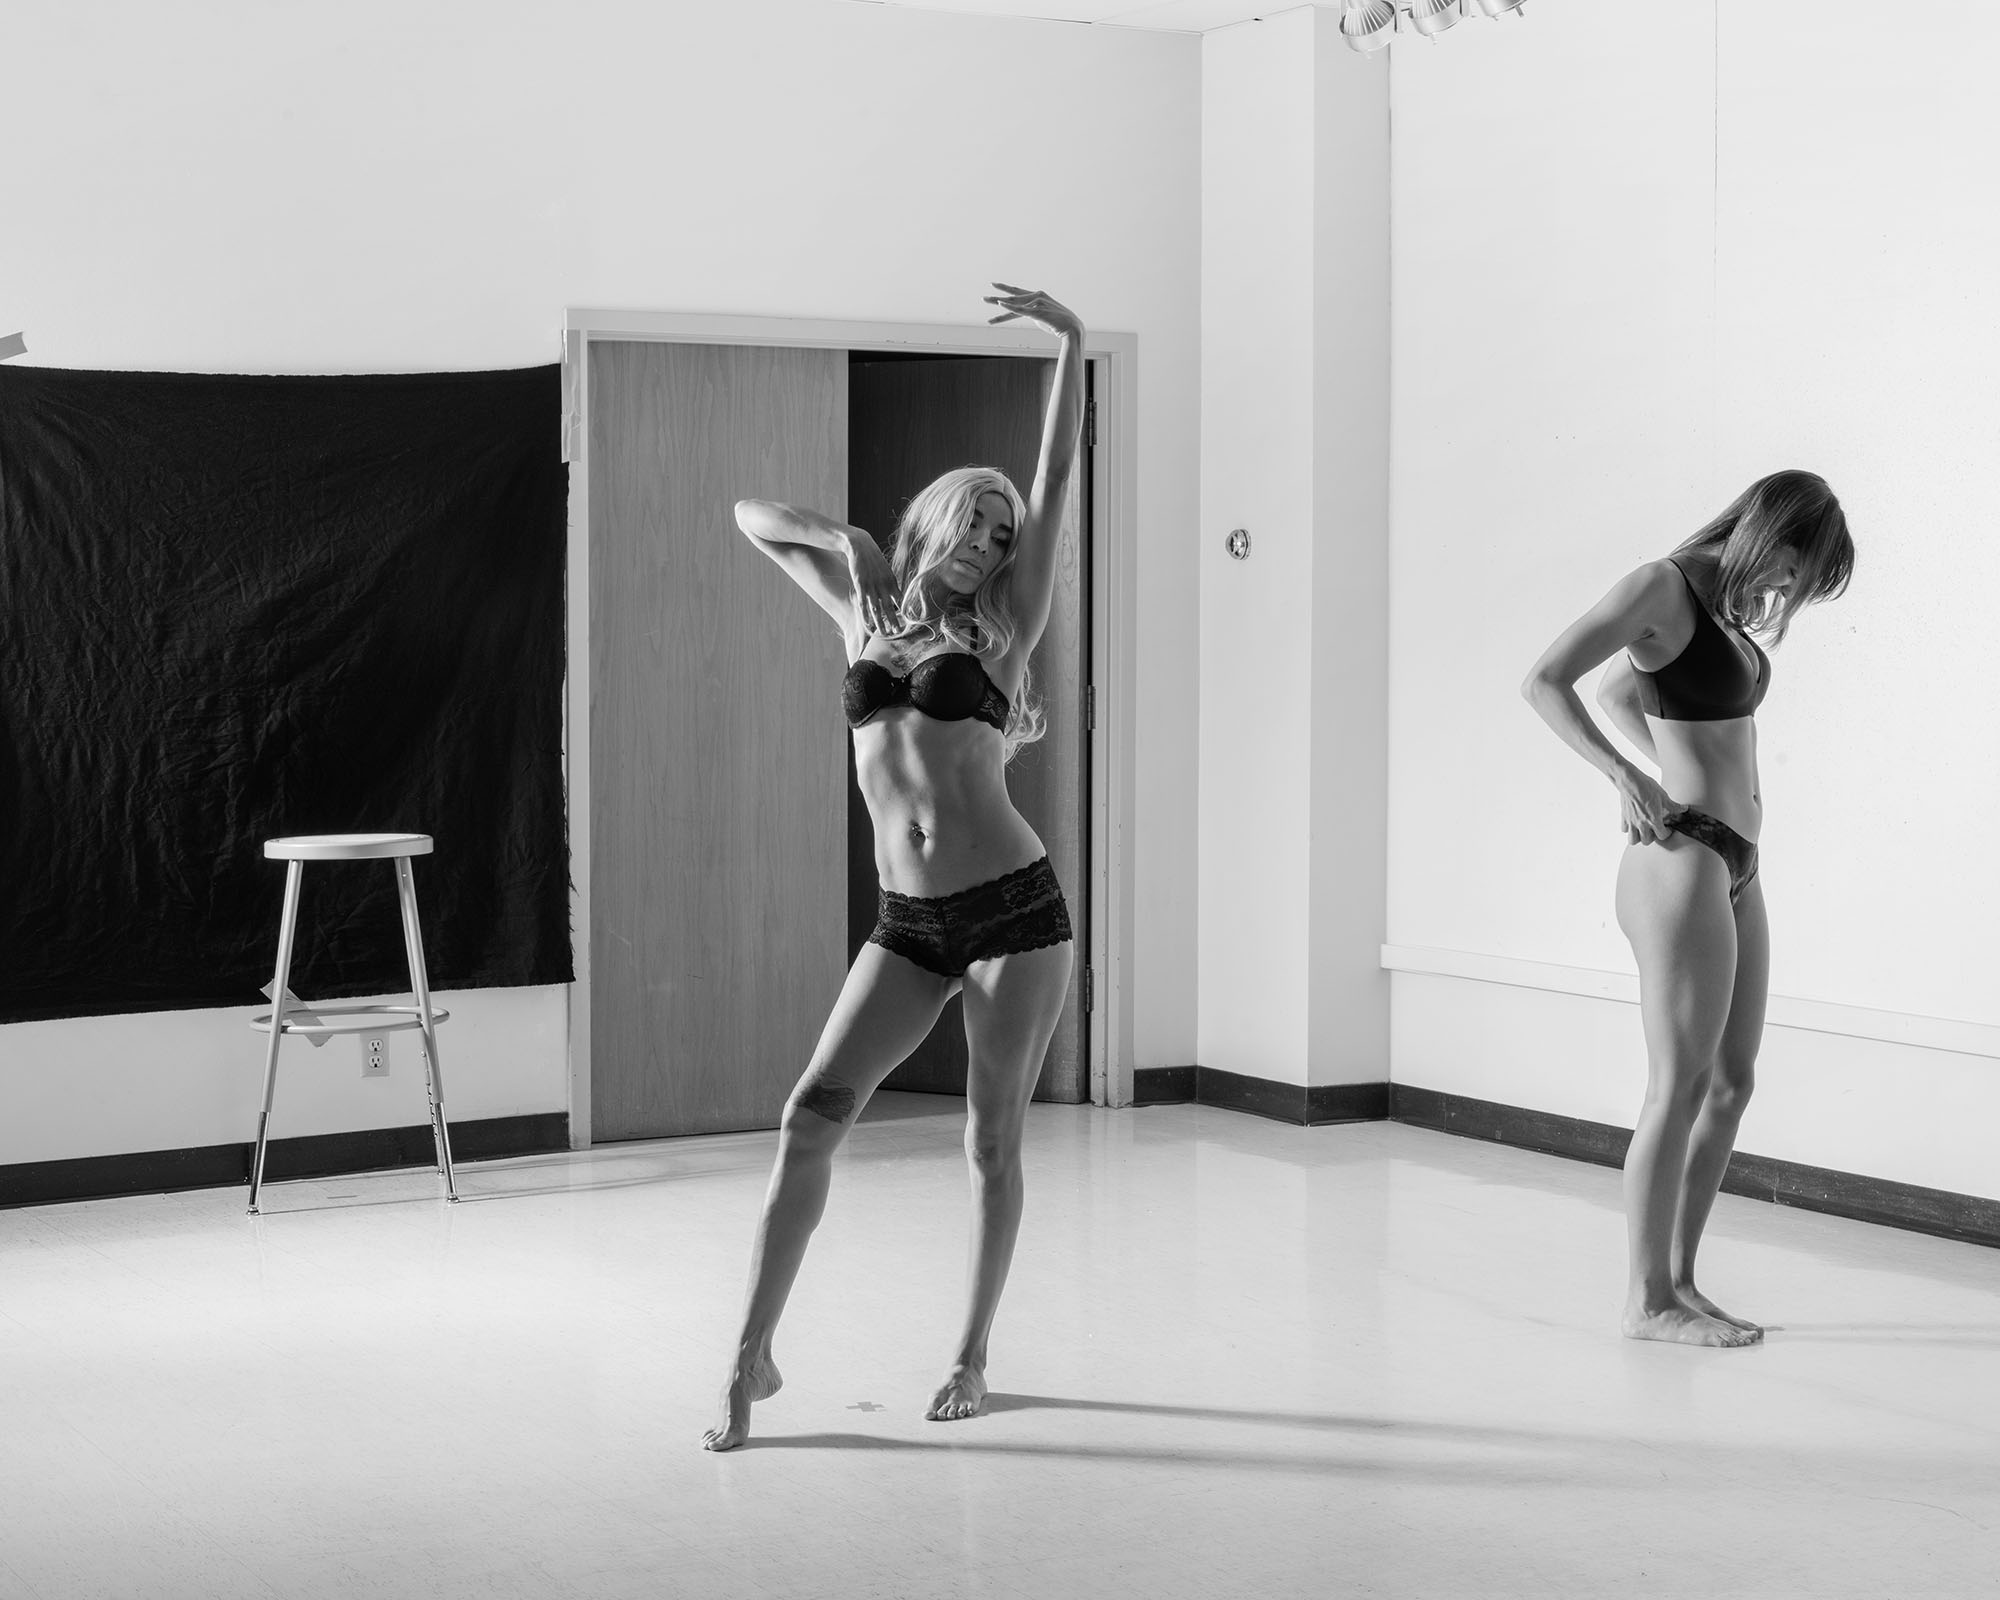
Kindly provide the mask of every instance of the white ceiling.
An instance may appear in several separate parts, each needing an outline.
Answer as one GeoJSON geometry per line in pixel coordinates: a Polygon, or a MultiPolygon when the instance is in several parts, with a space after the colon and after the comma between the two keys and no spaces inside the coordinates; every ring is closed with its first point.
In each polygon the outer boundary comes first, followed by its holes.
{"type": "Polygon", "coordinates": [[[903,8],[1087,22],[1163,31],[1202,32],[1261,17],[1298,9],[1309,0],[1202,0],[880,0],[903,8]]]}

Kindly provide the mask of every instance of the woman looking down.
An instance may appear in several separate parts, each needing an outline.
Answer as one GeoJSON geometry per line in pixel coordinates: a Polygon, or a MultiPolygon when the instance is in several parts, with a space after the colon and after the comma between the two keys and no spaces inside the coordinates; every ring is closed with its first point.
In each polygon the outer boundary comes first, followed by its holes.
{"type": "Polygon", "coordinates": [[[1842,508],[1822,478],[1788,470],[1761,479],[1672,553],[1629,574],[1549,647],[1523,684],[1523,694],[1559,737],[1615,785],[1628,844],[1618,871],[1615,911],[1639,966],[1649,1082],[1624,1168],[1630,1275],[1622,1329],[1628,1337],[1723,1347],[1755,1343],[1762,1327],[1720,1309],[1694,1283],[1696,1252],[1750,1095],[1769,988],[1769,937],[1756,848],[1762,821],[1754,714],[1769,685],[1769,661],[1750,634],[1779,639],[1806,604],[1839,596],[1851,577],[1854,553],[1842,508]],[[1612,721],[1660,768],[1658,781],[1626,758],[1591,720],[1573,686],[1582,675],[1620,651],[1597,696],[1612,721]]]}

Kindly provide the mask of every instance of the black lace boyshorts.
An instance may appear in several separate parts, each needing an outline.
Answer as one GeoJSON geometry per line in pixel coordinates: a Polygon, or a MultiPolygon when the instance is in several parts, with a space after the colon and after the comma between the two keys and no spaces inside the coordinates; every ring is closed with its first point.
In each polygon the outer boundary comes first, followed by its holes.
{"type": "Polygon", "coordinates": [[[1721,857],[1729,872],[1729,901],[1734,906],[1745,887],[1756,877],[1758,866],[1758,851],[1755,843],[1746,839],[1725,823],[1703,811],[1687,808],[1668,819],[1668,826],[1704,845],[1721,857]]]}
{"type": "Polygon", "coordinates": [[[940,976],[962,977],[973,961],[1052,946],[1074,937],[1061,889],[1046,856],[1029,865],[952,895],[930,898],[905,896],[883,888],[878,890],[878,920],[868,940],[940,976]]]}

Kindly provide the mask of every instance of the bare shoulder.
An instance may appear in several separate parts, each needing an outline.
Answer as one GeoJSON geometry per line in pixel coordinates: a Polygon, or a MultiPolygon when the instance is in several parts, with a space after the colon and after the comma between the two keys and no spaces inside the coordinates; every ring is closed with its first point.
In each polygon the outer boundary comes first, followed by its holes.
{"type": "Polygon", "coordinates": [[[1628,574],[1625,582],[1633,586],[1636,592],[1648,596],[1676,596],[1684,592],[1685,586],[1681,568],[1672,557],[1661,557],[1644,563],[1628,574]]]}
{"type": "Polygon", "coordinates": [[[1641,670],[1651,671],[1677,656],[1687,643],[1695,625],[1696,598],[1680,565],[1664,556],[1634,569],[1612,593],[1623,601],[1623,609],[1635,631],[1628,643],[1641,670]]]}
{"type": "MultiPolygon", "coordinates": [[[[1654,654],[1655,642],[1676,629],[1676,616],[1685,612],[1686,602],[1672,564],[1664,559],[1635,568],[1618,579],[1600,599],[1567,627],[1543,653],[1530,674],[1530,682],[1570,685],[1622,648],[1654,654]]],[[[1692,625],[1682,618],[1677,625],[1683,636],[1675,647],[1685,643],[1685,631],[1692,625]]],[[[1645,656],[1635,656],[1642,669],[1652,670],[1645,656]]]]}
{"type": "Polygon", "coordinates": [[[1607,599],[1650,631],[1673,624],[1686,615],[1688,587],[1680,569],[1672,559],[1663,557],[1645,563],[1630,572],[1614,586],[1607,599]]]}

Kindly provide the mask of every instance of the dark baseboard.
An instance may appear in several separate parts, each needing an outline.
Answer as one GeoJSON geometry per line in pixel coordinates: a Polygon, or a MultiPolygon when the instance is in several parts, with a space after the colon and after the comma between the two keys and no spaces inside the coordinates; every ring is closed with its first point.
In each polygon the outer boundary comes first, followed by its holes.
{"type": "MultiPolygon", "coordinates": [[[[1632,1134],[1630,1129],[1400,1084],[1333,1085],[1308,1089],[1205,1067],[1142,1068],[1134,1074],[1134,1104],[1200,1103],[1302,1125],[1388,1119],[1454,1135],[1611,1167],[1622,1167],[1632,1134]]],[[[2000,1248],[2000,1201],[1826,1169],[1739,1151],[1733,1155],[1721,1187],[1725,1192],[1847,1218],[2000,1248]]]]}
{"type": "Polygon", "coordinates": [[[1210,1068],[1196,1067],[1196,1103],[1303,1125],[1306,1096],[1306,1088],[1210,1068]]]}
{"type": "Polygon", "coordinates": [[[1614,1167],[1622,1166],[1632,1131],[1609,1125],[1397,1084],[1389,1085],[1389,1119],[1442,1132],[1614,1167]]]}
{"type": "Polygon", "coordinates": [[[1133,1091],[1135,1105],[1181,1104],[1194,1101],[1196,1097],[1197,1068],[1193,1066],[1135,1069],[1133,1091]]]}
{"type": "Polygon", "coordinates": [[[1732,1158],[1722,1186],[1729,1193],[1991,1247],[2000,1247],[2000,1201],[1737,1152],[1732,1158]]]}
{"type": "Polygon", "coordinates": [[[1306,1120],[1307,1125],[1386,1120],[1389,1115],[1391,1085],[1383,1082],[1316,1086],[1306,1091],[1306,1120]]]}
{"type": "MultiPolygon", "coordinates": [[[[0,1165],[0,1207],[248,1184],[254,1144],[248,1142],[182,1149],[0,1165]]],[[[266,1163],[266,1182],[433,1164],[432,1136],[428,1125],[402,1127],[270,1140],[266,1163]]],[[[568,1114],[554,1112],[452,1123],[450,1129],[454,1163],[568,1148],[568,1114]]]]}
{"type": "MultiPolygon", "coordinates": [[[[2000,1201],[1827,1169],[1738,1151],[1732,1157],[1721,1186],[1727,1193],[1991,1247],[2000,1247],[2000,1201]]],[[[1391,1086],[1390,1118],[1452,1134],[1614,1167],[1622,1166],[1632,1131],[1623,1128],[1398,1084],[1391,1086]]]]}
{"type": "Polygon", "coordinates": [[[1389,1110],[1389,1084],[1299,1086],[1203,1067],[1188,1066],[1134,1070],[1134,1104],[1139,1105],[1197,1103],[1246,1112],[1298,1125],[1309,1125],[1386,1119],[1389,1110]]]}

